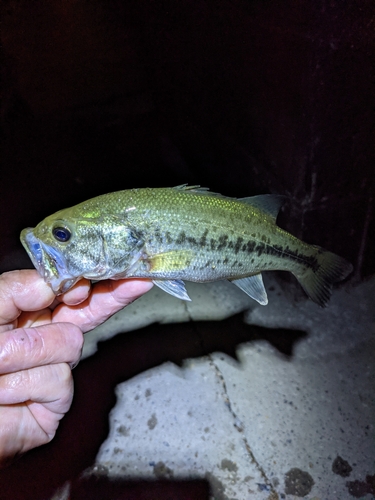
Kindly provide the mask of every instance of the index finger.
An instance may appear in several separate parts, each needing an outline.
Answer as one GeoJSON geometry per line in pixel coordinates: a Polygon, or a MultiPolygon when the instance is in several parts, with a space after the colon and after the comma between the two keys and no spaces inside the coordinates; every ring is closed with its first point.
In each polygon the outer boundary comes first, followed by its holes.
{"type": "Polygon", "coordinates": [[[150,280],[136,279],[127,279],[118,281],[108,280],[99,282],[94,285],[92,293],[85,301],[78,305],[72,306],[61,304],[53,311],[53,322],[71,322],[80,327],[83,332],[87,332],[91,330],[102,323],[115,313],[151,289],[153,285],[150,280]]]}
{"type": "Polygon", "coordinates": [[[10,323],[16,319],[22,311],[34,311],[42,309],[49,306],[53,301],[55,297],[53,291],[43,280],[39,275],[36,270],[21,270],[3,273],[0,277],[0,325],[10,323]]]}
{"type": "Polygon", "coordinates": [[[81,330],[76,326],[72,324],[63,324],[55,323],[42,326],[29,328],[18,328],[14,330],[2,333],[0,336],[0,374],[4,374],[53,363],[60,363],[65,362],[71,364],[75,364],[79,359],[83,343],[83,336],[81,330]]]}

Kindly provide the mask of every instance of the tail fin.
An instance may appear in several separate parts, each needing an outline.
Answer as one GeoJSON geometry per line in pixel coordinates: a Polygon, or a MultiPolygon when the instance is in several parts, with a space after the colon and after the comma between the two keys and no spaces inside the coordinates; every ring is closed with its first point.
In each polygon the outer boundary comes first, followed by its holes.
{"type": "Polygon", "coordinates": [[[314,269],[310,267],[304,269],[304,272],[296,276],[304,290],[311,299],[322,307],[325,307],[331,296],[333,284],[344,279],[352,272],[353,266],[347,261],[341,257],[333,253],[318,248],[317,260],[318,262],[318,267],[314,269]]]}

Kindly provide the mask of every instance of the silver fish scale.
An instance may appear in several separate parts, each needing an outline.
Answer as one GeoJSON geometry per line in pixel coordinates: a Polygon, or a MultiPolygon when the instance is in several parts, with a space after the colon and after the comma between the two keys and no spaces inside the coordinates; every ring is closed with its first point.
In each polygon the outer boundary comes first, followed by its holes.
{"type": "Polygon", "coordinates": [[[175,296],[189,301],[182,280],[202,282],[229,278],[246,293],[263,305],[268,302],[260,272],[271,270],[292,271],[312,299],[322,306],[327,302],[332,284],[346,277],[353,267],[342,258],[300,240],[277,226],[276,217],[281,201],[279,196],[263,195],[239,200],[218,195],[196,187],[180,186],[176,188],[141,189],[127,190],[100,196],[50,215],[35,228],[26,228],[20,236],[29,255],[35,253],[33,259],[40,273],[56,293],[63,293],[82,277],[97,279],[131,277],[150,278],[161,288],[175,296]],[[62,228],[72,237],[59,243],[54,237],[54,228],[62,228]],[[54,258],[58,265],[54,266],[54,258]]]}
{"type": "Polygon", "coordinates": [[[229,228],[221,228],[216,225],[207,226],[202,220],[196,220],[192,222],[190,217],[188,221],[175,221],[169,225],[167,229],[162,228],[160,223],[147,234],[144,250],[146,255],[145,261],[131,276],[171,279],[185,279],[191,281],[213,281],[219,279],[243,277],[256,272],[266,266],[271,266],[271,259],[266,255],[257,255],[253,252],[248,252],[249,244],[254,242],[248,235],[241,237],[236,236],[235,231],[229,228]],[[146,256],[165,254],[170,252],[177,252],[176,266],[169,269],[151,270],[148,264],[146,256]],[[191,250],[191,257],[184,261],[185,265],[180,269],[178,258],[178,252],[191,250]],[[197,226],[201,228],[197,233],[197,226]]]}

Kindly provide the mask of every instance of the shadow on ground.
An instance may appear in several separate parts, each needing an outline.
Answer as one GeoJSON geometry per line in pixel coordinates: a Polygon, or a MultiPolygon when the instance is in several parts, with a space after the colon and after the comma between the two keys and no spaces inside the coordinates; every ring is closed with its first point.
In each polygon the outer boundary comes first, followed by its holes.
{"type": "Polygon", "coordinates": [[[103,487],[108,493],[113,490],[112,498],[125,499],[143,499],[153,498],[163,491],[163,498],[193,498],[197,500],[208,497],[208,484],[204,481],[167,481],[156,478],[154,483],[140,481],[112,482],[103,476],[92,479],[78,478],[82,472],[93,464],[100,446],[107,437],[109,429],[108,414],[116,402],[114,389],[116,385],[164,362],[171,361],[181,366],[184,359],[204,356],[210,353],[220,351],[236,359],[236,349],[239,344],[263,339],[273,345],[286,360],[291,359],[295,345],[308,335],[303,331],[263,328],[244,324],[241,313],[222,321],[193,322],[173,324],[154,324],[140,330],[118,335],[105,342],[99,343],[97,353],[81,362],[74,371],[75,395],[71,410],[62,421],[55,439],[47,445],[31,451],[11,466],[0,472],[0,500],[41,499],[50,498],[54,491],[68,480],[75,480],[71,498],[79,498],[83,488],[86,493],[84,498],[102,498],[103,487]],[[147,496],[154,492],[154,496],[147,496]]]}

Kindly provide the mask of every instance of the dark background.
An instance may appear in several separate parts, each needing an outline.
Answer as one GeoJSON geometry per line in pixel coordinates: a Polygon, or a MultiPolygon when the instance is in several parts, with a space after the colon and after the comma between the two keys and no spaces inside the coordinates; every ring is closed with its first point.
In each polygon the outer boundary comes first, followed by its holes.
{"type": "Polygon", "coordinates": [[[34,225],[50,213],[105,192],[135,187],[172,186],[186,182],[200,184],[227,195],[240,197],[269,192],[285,194],[290,198],[281,216],[280,224],[308,242],[318,244],[344,256],[355,265],[357,279],[374,272],[374,194],[375,190],[374,159],[374,0],[348,1],[305,1],[221,0],[157,1],[81,0],[49,1],[3,0],[1,5],[2,33],[2,93],[1,116],[2,140],[0,198],[0,271],[32,266],[18,239],[21,228],[34,225]]]}
{"type": "MultiPolygon", "coordinates": [[[[374,273],[375,220],[374,215],[375,173],[374,150],[374,33],[375,5],[373,0],[350,1],[306,0],[192,0],[188,1],[116,0],[3,0],[1,4],[1,80],[0,271],[32,266],[19,241],[19,232],[55,211],[104,192],[135,187],[171,186],[187,182],[200,184],[227,195],[240,197],[269,192],[288,195],[289,200],[279,219],[281,225],[308,242],[318,244],[344,256],[354,264],[356,280],[374,273]]],[[[153,327],[118,337],[102,345],[96,355],[82,362],[75,370],[76,397],[52,444],[34,450],[0,474],[0,499],[47,498],[57,486],[92,464],[100,445],[108,433],[108,413],[115,401],[114,388],[118,383],[168,359],[175,362],[219,350],[233,355],[237,343],[262,338],[272,342],[284,338],[280,331],[253,333],[237,316],[219,324],[200,326],[206,336],[197,341],[191,325],[153,327]],[[206,343],[206,348],[197,351],[196,346],[206,343]]],[[[149,488],[174,488],[169,498],[186,498],[207,497],[207,483],[195,483],[187,490],[185,485],[128,484],[129,491],[118,498],[142,498],[140,491],[159,496],[149,488]]],[[[86,488],[85,498],[96,498],[111,488],[124,492],[125,485],[110,485],[105,477],[90,486],[82,479],[77,481],[71,498],[83,498],[80,488],[86,488]]],[[[287,331],[285,338],[292,343],[299,339],[287,331]]],[[[281,352],[291,355],[289,347],[281,352]]]]}

